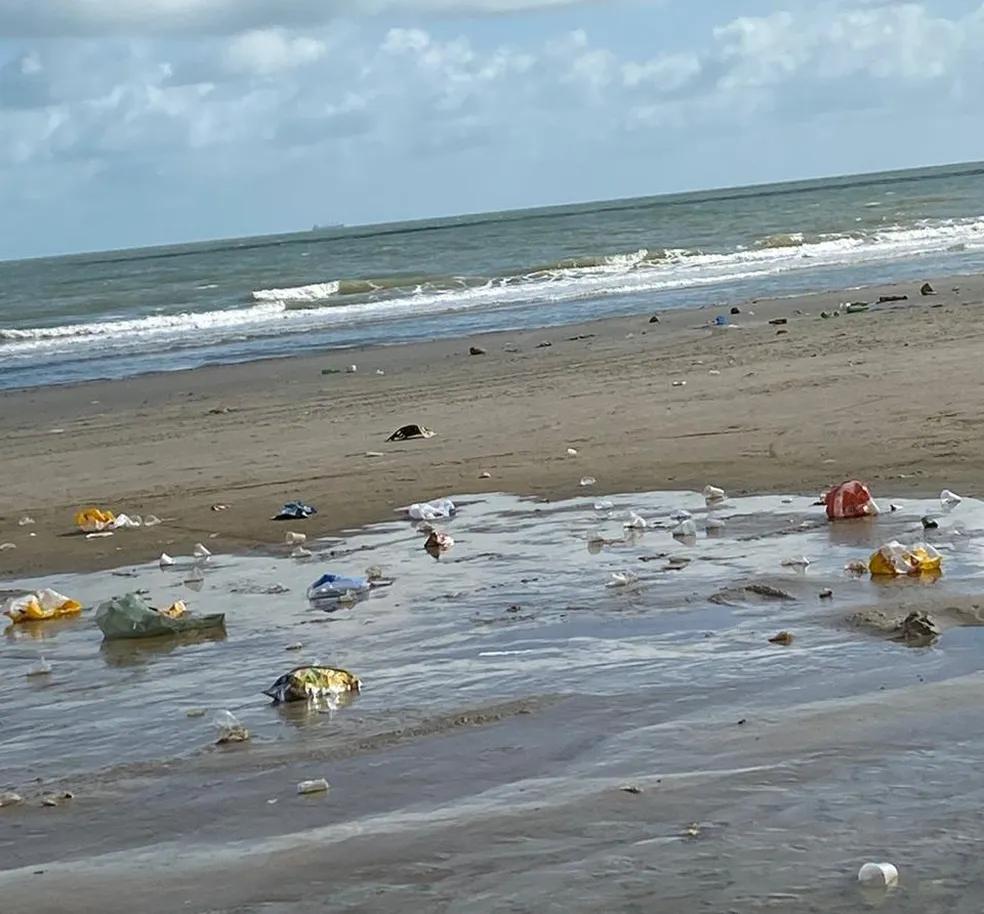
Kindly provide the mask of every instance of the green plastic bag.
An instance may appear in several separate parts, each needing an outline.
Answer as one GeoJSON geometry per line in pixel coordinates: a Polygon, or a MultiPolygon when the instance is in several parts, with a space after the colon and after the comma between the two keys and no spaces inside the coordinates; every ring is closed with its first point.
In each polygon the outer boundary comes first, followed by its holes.
{"type": "Polygon", "coordinates": [[[137,594],[131,593],[123,596],[113,598],[99,605],[96,615],[96,621],[106,640],[150,638],[217,629],[224,630],[224,614],[197,616],[188,613],[172,618],[154,609],[137,594]]]}

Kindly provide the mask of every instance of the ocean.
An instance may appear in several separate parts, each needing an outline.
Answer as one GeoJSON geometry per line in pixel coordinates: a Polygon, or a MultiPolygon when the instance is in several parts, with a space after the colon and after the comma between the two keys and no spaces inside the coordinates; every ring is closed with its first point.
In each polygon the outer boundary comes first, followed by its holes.
{"type": "Polygon", "coordinates": [[[0,388],[31,387],[373,344],[384,344],[557,324],[687,306],[723,306],[752,298],[984,270],[984,162],[933,168],[392,224],[316,230],[292,234],[26,260],[0,262],[0,388]]]}

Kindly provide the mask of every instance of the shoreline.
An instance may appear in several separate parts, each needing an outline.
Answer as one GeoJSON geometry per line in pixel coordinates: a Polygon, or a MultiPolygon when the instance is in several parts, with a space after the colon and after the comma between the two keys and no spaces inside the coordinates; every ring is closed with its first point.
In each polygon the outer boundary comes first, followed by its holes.
{"type": "Polygon", "coordinates": [[[926,494],[939,481],[971,495],[984,467],[972,433],[982,419],[977,399],[984,276],[928,277],[939,294],[923,298],[917,282],[750,301],[730,320],[743,329],[710,328],[706,321],[729,308],[670,309],[649,325],[649,314],[473,337],[340,350],[73,385],[0,391],[0,459],[12,484],[0,491],[0,541],[17,547],[0,553],[0,577],[112,568],[156,559],[160,552],[187,553],[199,539],[217,553],[268,549],[294,528],[314,539],[391,517],[399,506],[436,497],[500,491],[550,499],[661,489],[699,489],[709,482],[733,492],[815,492],[846,477],[861,476],[883,494],[926,494]],[[157,514],[165,524],[91,541],[74,533],[73,511],[92,504],[131,514],[157,514]],[[866,312],[822,321],[817,315],[846,301],[887,294],[908,294],[908,301],[873,306],[866,312]],[[270,521],[282,503],[297,497],[318,507],[318,515],[298,524],[270,521]],[[391,444],[384,440],[395,428],[413,421],[435,429],[435,438],[391,444]],[[577,484],[587,474],[598,479],[591,489],[577,484]],[[18,527],[25,514],[37,523],[18,527]],[[487,351],[470,357],[470,345],[487,351]]]}
{"type": "MultiPolygon", "coordinates": [[[[584,329],[624,323],[635,326],[640,319],[656,314],[664,322],[679,314],[691,314],[696,319],[705,312],[726,314],[735,303],[729,299],[720,303],[641,311],[631,314],[539,325],[528,328],[509,328],[458,336],[415,339],[386,343],[341,345],[328,349],[216,362],[187,368],[146,370],[120,378],[107,377],[20,387],[0,388],[0,399],[9,395],[21,395],[50,390],[74,390],[96,385],[123,384],[150,378],[164,378],[256,366],[274,367],[285,362],[324,360],[336,356],[341,358],[350,353],[383,353],[394,350],[451,344],[461,347],[479,341],[492,342],[505,338],[512,339],[520,336],[541,337],[552,332],[561,333],[567,328],[584,329]]],[[[874,293],[868,304],[877,305],[877,296],[884,294],[908,294],[910,304],[919,297],[919,282],[900,281],[889,283],[876,283],[738,300],[737,307],[763,307],[769,309],[769,316],[782,315],[782,305],[790,301],[805,305],[816,301],[821,308],[832,308],[844,303],[853,293],[874,293]]],[[[946,275],[930,281],[946,284],[984,280],[984,273],[959,273],[946,275]]],[[[670,321],[671,329],[679,330],[678,322],[670,321]]],[[[702,324],[690,329],[711,329],[702,324]]],[[[984,282],[980,292],[984,296],[984,282]]]]}

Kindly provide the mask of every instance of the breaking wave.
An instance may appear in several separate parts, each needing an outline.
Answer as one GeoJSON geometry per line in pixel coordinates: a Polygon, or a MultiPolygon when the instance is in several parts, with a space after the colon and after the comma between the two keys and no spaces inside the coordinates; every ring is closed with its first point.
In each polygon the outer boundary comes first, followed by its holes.
{"type": "Polygon", "coordinates": [[[91,340],[95,338],[115,338],[138,334],[142,335],[207,330],[222,327],[235,327],[284,314],[285,308],[281,303],[275,302],[250,308],[200,312],[186,312],[169,315],[155,315],[125,320],[118,320],[27,329],[0,329],[0,341],[19,342],[47,342],[73,339],[80,340],[91,340]]]}
{"type": "Polygon", "coordinates": [[[796,232],[769,235],[745,247],[720,252],[680,249],[640,249],[620,253],[576,256],[498,276],[424,276],[402,275],[327,279],[321,282],[251,291],[251,305],[48,327],[0,329],[0,350],[6,356],[26,356],[38,349],[47,353],[71,352],[95,341],[106,354],[140,351],[147,347],[205,346],[234,339],[239,340],[467,310],[565,304],[616,295],[638,295],[766,277],[797,270],[881,262],[944,251],[984,249],[984,218],[929,221],[844,234],[806,236],[796,232]]]}
{"type": "Polygon", "coordinates": [[[334,281],[288,288],[256,290],[252,294],[253,299],[258,302],[317,301],[328,299],[339,292],[340,282],[334,281]]]}
{"type": "Polygon", "coordinates": [[[759,248],[776,248],[799,247],[805,243],[805,237],[803,233],[799,232],[792,233],[780,233],[768,236],[755,242],[755,246],[759,248]]]}

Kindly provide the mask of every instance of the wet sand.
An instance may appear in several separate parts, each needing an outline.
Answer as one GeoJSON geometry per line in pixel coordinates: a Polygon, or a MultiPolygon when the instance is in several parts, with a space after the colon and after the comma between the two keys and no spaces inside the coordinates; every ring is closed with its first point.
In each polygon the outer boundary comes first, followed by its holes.
{"type": "MultiPolygon", "coordinates": [[[[934,280],[939,296],[889,288],[743,305],[736,330],[709,329],[710,310],[474,339],[271,362],[0,396],[0,453],[8,480],[0,502],[1,575],[111,568],[208,543],[218,557],[199,600],[241,613],[226,642],[117,654],[100,649],[89,617],[50,631],[51,644],[6,640],[5,747],[17,764],[2,780],[28,802],[0,811],[0,909],[11,914],[73,912],[172,911],[301,914],[311,911],[559,912],[708,910],[978,912],[984,904],[977,840],[984,746],[975,586],[983,506],[967,501],[968,523],[935,531],[949,561],[939,593],[845,578],[841,566],[891,534],[919,535],[923,503],[869,524],[826,525],[811,500],[751,499],[681,577],[638,558],[678,550],[665,529],[590,556],[584,550],[591,501],[611,492],[696,489],[711,481],[730,492],[810,493],[857,474],[890,499],[937,493],[944,485],[973,496],[984,465],[978,444],[982,279],[934,280]],[[291,528],[316,536],[392,516],[394,507],[434,496],[484,491],[589,498],[574,520],[560,507],[543,541],[556,555],[529,554],[511,516],[455,520],[456,552],[438,566],[389,527],[322,547],[351,552],[356,573],[383,549],[402,562],[400,590],[311,626],[296,596],[251,596],[258,625],[245,633],[247,602],[222,580],[222,555],[267,550],[291,528]],[[282,649],[302,632],[310,660],[350,660],[371,687],[329,725],[309,727],[269,709],[257,691],[298,656],[282,649]],[[258,731],[251,742],[227,752],[185,728],[184,707],[221,698],[258,731]],[[90,541],[71,533],[71,512],[86,502],[164,518],[162,526],[90,541]],[[937,644],[911,649],[877,625],[922,604],[937,608],[948,629],[937,644]],[[896,861],[904,876],[896,893],[866,897],[853,876],[867,859],[896,861]],[[819,310],[898,290],[910,299],[823,321],[819,310]],[[645,584],[638,594],[613,595],[593,575],[629,566],[645,584]],[[321,510],[302,526],[268,520],[282,502],[300,496],[321,510]],[[52,652],[54,686],[36,687],[19,672],[42,646],[52,652]],[[780,571],[777,556],[805,547],[819,558],[806,577],[780,571]],[[388,433],[413,420],[438,431],[429,441],[386,444],[388,433]],[[297,797],[296,782],[325,774],[333,785],[328,797],[297,797]],[[774,602],[741,592],[748,582],[766,582],[794,598],[774,602]],[[480,640],[521,656],[475,664],[480,640]],[[91,757],[122,746],[119,762],[89,771],[91,757]],[[791,648],[768,644],[767,637],[783,627],[797,634],[791,648]],[[39,800],[61,787],[76,795],[48,809],[39,800]],[[490,530],[507,537],[505,545],[476,547],[490,530]],[[849,622],[859,606],[877,637],[849,622]],[[357,374],[320,374],[355,361],[357,374]],[[154,745],[182,736],[185,752],[154,745]],[[542,572],[559,591],[532,582],[542,572]],[[104,715],[118,700],[125,718],[104,715]],[[833,605],[816,593],[833,585],[833,605]]],[[[85,575],[86,598],[138,585],[121,577],[85,575]]],[[[153,578],[161,595],[182,582],[153,578]]]]}
{"type": "Polygon", "coordinates": [[[594,476],[596,493],[721,485],[733,492],[811,492],[846,477],[862,477],[878,487],[928,495],[939,479],[956,489],[975,489],[984,467],[980,446],[984,278],[931,279],[939,295],[923,298],[916,284],[748,303],[731,322],[742,329],[710,329],[707,322],[729,309],[667,312],[653,325],[647,315],[575,326],[144,376],[133,380],[0,393],[0,459],[6,484],[0,488],[0,540],[18,548],[0,552],[0,575],[111,567],[185,549],[214,534],[218,550],[247,550],[282,540],[285,525],[269,520],[283,502],[300,497],[321,512],[302,526],[315,536],[387,518],[395,507],[453,492],[500,491],[556,497],[576,495],[580,477],[594,476]],[[88,541],[74,534],[72,516],[78,507],[91,504],[165,518],[164,526],[88,541]],[[822,320],[817,315],[849,300],[875,301],[884,294],[908,294],[908,301],[873,306],[869,312],[822,320]],[[394,429],[411,421],[433,427],[436,437],[391,445],[384,440],[394,429]],[[37,520],[32,527],[17,526],[24,514],[37,520]],[[487,350],[485,355],[469,356],[472,344],[487,350]],[[786,326],[768,323],[784,315],[786,326]]]}

